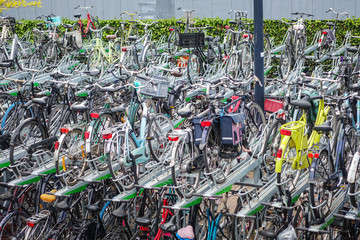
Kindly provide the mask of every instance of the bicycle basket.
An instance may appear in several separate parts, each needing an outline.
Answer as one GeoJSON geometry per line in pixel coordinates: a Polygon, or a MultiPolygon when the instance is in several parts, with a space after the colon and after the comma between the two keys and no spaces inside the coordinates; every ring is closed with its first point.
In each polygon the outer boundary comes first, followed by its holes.
{"type": "Polygon", "coordinates": [[[148,85],[145,87],[140,89],[139,93],[145,95],[160,98],[166,98],[168,94],[168,88],[170,84],[170,82],[165,78],[154,76],[149,77],[143,76],[137,76],[137,82],[140,82],[140,86],[143,86],[148,85]],[[152,81],[152,83],[148,84],[149,81],[152,81]]]}
{"type": "MultiPolygon", "coordinates": [[[[61,17],[59,16],[55,16],[57,17],[51,17],[49,20],[56,26],[60,25],[61,23],[61,17]]],[[[47,28],[49,28],[49,24],[46,24],[47,28]]]]}
{"type": "Polygon", "coordinates": [[[71,41],[74,47],[78,49],[81,49],[83,46],[82,37],[80,32],[78,31],[73,31],[69,33],[70,37],[71,37],[71,41]]]}
{"type": "Polygon", "coordinates": [[[194,47],[203,47],[205,44],[205,34],[203,33],[180,33],[179,36],[179,45],[177,46],[184,47],[189,47],[187,48],[194,47]]]}

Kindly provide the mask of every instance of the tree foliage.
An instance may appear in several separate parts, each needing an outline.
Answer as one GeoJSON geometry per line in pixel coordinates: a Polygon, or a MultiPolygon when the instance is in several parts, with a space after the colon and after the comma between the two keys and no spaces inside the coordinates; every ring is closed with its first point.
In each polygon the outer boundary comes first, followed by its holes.
{"type": "Polygon", "coordinates": [[[7,10],[11,8],[29,7],[41,7],[41,1],[39,0],[40,1],[33,0],[35,1],[19,0],[0,0],[0,12],[7,10]]]}

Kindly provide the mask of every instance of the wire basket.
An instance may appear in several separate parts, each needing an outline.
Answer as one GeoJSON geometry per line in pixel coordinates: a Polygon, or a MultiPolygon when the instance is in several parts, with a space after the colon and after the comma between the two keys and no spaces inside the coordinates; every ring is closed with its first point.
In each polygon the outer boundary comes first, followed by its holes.
{"type": "Polygon", "coordinates": [[[140,86],[144,86],[147,85],[146,87],[140,88],[140,89],[139,93],[145,95],[154,97],[159,98],[166,98],[168,94],[168,88],[170,84],[170,82],[165,78],[154,76],[149,77],[141,76],[137,76],[137,77],[136,81],[140,83],[140,86]],[[153,81],[152,82],[148,84],[149,81],[153,81]]]}
{"type": "Polygon", "coordinates": [[[188,47],[186,48],[195,47],[203,47],[205,44],[205,35],[202,31],[201,33],[180,33],[179,35],[179,39],[178,46],[183,47],[188,47]]]}

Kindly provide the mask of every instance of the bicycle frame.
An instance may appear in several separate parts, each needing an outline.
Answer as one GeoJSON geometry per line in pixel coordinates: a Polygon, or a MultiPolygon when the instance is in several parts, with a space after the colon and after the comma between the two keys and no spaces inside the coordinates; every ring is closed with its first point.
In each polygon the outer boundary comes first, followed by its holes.
{"type": "MultiPolygon", "coordinates": [[[[309,138],[306,131],[307,125],[307,115],[304,110],[302,115],[299,121],[293,121],[285,124],[281,126],[280,130],[281,136],[281,141],[277,157],[275,160],[275,173],[281,173],[282,167],[284,161],[292,161],[292,169],[302,169],[306,168],[310,166],[313,158],[308,158],[307,154],[305,154],[308,150],[313,148],[318,150],[318,144],[320,141],[321,134],[313,130],[309,138]],[[288,151],[286,154],[287,145],[290,148],[296,147],[296,157],[292,159],[287,159],[288,151]]],[[[322,98],[319,102],[318,112],[316,120],[314,125],[319,125],[325,122],[328,113],[330,108],[324,106],[324,99],[322,98]]]]}

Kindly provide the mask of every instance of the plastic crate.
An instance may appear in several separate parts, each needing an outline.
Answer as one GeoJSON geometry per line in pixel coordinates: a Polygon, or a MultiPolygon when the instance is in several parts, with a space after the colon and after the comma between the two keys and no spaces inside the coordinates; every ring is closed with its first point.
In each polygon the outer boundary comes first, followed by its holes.
{"type": "Polygon", "coordinates": [[[205,34],[203,33],[180,33],[179,35],[179,39],[178,46],[183,47],[189,47],[187,48],[194,47],[203,47],[205,44],[205,34]]]}
{"type": "Polygon", "coordinates": [[[166,98],[168,94],[168,90],[170,83],[166,78],[157,77],[153,76],[149,77],[141,76],[137,76],[136,81],[140,83],[140,86],[145,86],[146,84],[146,87],[140,88],[140,89],[139,93],[145,95],[160,98],[166,98]],[[152,81],[152,83],[147,84],[149,83],[147,82],[152,81]]]}
{"type": "Polygon", "coordinates": [[[266,112],[270,112],[272,113],[278,111],[278,110],[283,108],[283,101],[272,99],[265,99],[264,105],[264,109],[266,112]]]}

